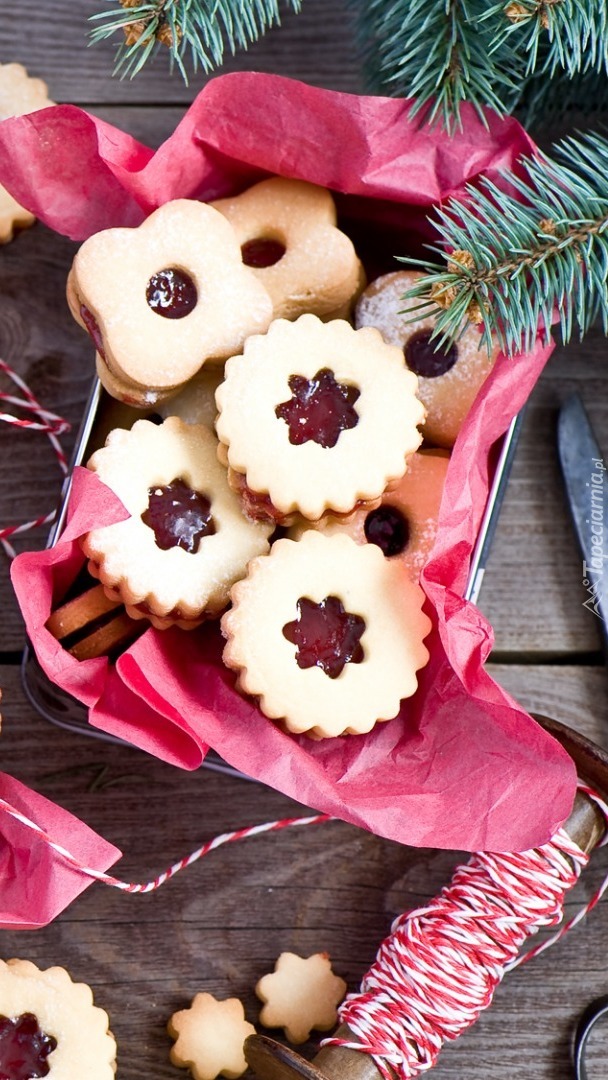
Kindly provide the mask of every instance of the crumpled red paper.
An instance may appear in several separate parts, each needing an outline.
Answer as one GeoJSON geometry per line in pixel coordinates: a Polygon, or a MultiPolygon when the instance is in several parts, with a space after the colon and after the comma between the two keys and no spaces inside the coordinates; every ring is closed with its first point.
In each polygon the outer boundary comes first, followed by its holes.
{"type": "MultiPolygon", "coordinates": [[[[35,929],[49,923],[62,911],[91,883],[91,879],[73,867],[30,827],[4,811],[0,815],[0,926],[4,929],[35,929]]],[[[82,865],[97,871],[105,871],[120,858],[121,852],[86,826],[83,822],[5,773],[0,773],[0,798],[25,817],[39,826],[53,841],[67,849],[82,865]]]]}
{"type": "MultiPolygon", "coordinates": [[[[487,501],[490,450],[526,399],[552,349],[539,346],[530,356],[499,358],[463,428],[450,462],[437,542],[422,579],[434,628],[428,640],[432,658],[420,676],[420,688],[395,720],[377,726],[369,735],[314,741],[284,733],[234,690],[234,677],[221,664],[221,637],[215,624],[193,632],[149,630],[111,666],[104,659],[79,663],[63,652],[43,627],[51,608],[82,561],[76,539],[92,522],[107,524],[125,514],[113,495],[85,470],[77,470],[66,533],[52,552],[22,554],[13,565],[13,579],[29,633],[42,666],[54,680],[89,706],[91,723],[184,768],[196,768],[211,745],[232,765],[304,803],[403,843],[460,849],[519,850],[545,842],[570,813],[577,778],[572,760],[483,670],[492,642],[492,629],[478,610],[461,598],[473,546],[487,501]]],[[[214,198],[239,190],[270,172],[303,179],[334,189],[341,215],[371,273],[395,268],[393,254],[411,254],[431,232],[427,219],[433,205],[463,191],[464,183],[497,175],[535,147],[515,120],[490,118],[487,130],[471,109],[464,109],[464,131],[449,139],[440,131],[411,124],[406,102],[333,93],[281,78],[249,73],[217,77],[200,93],[171,138],[154,154],[123,133],[68,105],[0,124],[0,181],[28,208],[55,229],[78,240],[103,227],[138,224],[153,208],[174,197],[214,198]]]]}

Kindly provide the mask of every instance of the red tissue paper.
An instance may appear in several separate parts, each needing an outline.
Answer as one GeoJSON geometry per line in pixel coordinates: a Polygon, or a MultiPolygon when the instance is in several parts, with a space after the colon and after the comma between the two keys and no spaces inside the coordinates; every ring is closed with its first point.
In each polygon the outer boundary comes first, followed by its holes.
{"type": "MultiPolygon", "coordinates": [[[[109,524],[126,513],[118,501],[87,469],[76,469],[67,526],[58,544],[50,551],[22,554],[13,563],[13,581],[37,657],[50,678],[88,706],[91,723],[183,768],[197,768],[211,746],[231,765],[303,803],[405,844],[473,850],[522,850],[545,842],[569,814],[575,793],[576,770],[569,756],[483,669],[492,644],[492,629],[476,607],[462,599],[472,551],[487,501],[492,450],[526,400],[552,349],[539,344],[529,356],[499,357],[461,431],[449,464],[436,545],[421,578],[433,627],[427,642],[431,656],[414,697],[405,703],[399,716],[366,734],[318,741],[285,733],[234,690],[234,676],[221,663],[222,639],[215,623],[192,632],[147,630],[112,666],[105,658],[79,663],[62,649],[43,626],[83,562],[77,539],[92,525],[109,524]]],[[[0,124],[0,181],[28,208],[56,231],[80,240],[101,228],[136,225],[158,206],[175,197],[213,199],[231,194],[272,173],[329,187],[336,195],[341,227],[352,236],[369,276],[396,268],[394,255],[417,254],[433,232],[428,220],[433,207],[485,176],[495,180],[535,147],[517,121],[489,116],[486,128],[472,110],[464,107],[464,129],[450,139],[439,129],[411,122],[408,102],[335,93],[274,76],[246,73],[214,78],[198,96],[171,137],[154,153],[124,133],[71,106],[59,106],[0,124]]]]}

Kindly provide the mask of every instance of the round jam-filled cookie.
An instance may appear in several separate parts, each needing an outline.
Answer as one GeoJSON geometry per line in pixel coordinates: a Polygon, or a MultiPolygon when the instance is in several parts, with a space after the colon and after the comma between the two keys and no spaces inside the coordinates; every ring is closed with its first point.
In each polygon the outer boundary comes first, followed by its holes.
{"type": "Polygon", "coordinates": [[[272,300],[253,272],[242,264],[239,242],[225,217],[208,205],[192,200],[177,200],[160,207],[138,228],[115,228],[94,234],[81,246],[74,259],[68,285],[68,301],[73,314],[88,331],[111,374],[119,380],[160,391],[178,388],[208,362],[221,360],[240,350],[247,335],[265,330],[272,317],[272,300]]]}
{"type": "Polygon", "coordinates": [[[405,475],[383,495],[379,505],[373,508],[363,507],[342,518],[327,513],[318,523],[295,523],[288,532],[291,538],[299,540],[305,530],[313,528],[327,535],[344,534],[351,536],[358,544],[372,543],[378,546],[387,558],[401,561],[412,580],[417,581],[433,546],[437,531],[438,518],[450,455],[447,450],[418,450],[409,458],[405,475]]]}
{"type": "Polygon", "coordinates": [[[378,278],[369,285],[358,301],[355,313],[356,327],[373,326],[379,330],[385,340],[403,350],[407,367],[419,377],[418,394],[427,411],[424,434],[427,441],[440,447],[451,448],[482,384],[490,372],[499,350],[496,344],[490,356],[482,345],[481,335],[473,325],[468,325],[458,341],[447,350],[436,350],[436,343],[429,340],[435,324],[433,316],[412,320],[412,309],[420,302],[416,299],[404,299],[404,294],[423,275],[413,271],[397,271],[378,278]]]}
{"type": "Polygon", "coordinates": [[[116,1043],[108,1028],[108,1013],[93,1005],[93,995],[89,985],[82,983],[74,983],[65,969],[58,967],[41,970],[28,960],[12,959],[6,962],[0,960],[0,1076],[20,1080],[46,1076],[63,1080],[113,1080],[116,1066],[116,1043]]]}
{"type": "Polygon", "coordinates": [[[95,452],[87,465],[116,493],[131,516],[122,522],[92,530],[81,541],[92,575],[100,579],[111,596],[119,596],[131,618],[147,617],[159,630],[174,625],[191,630],[204,619],[218,615],[227,604],[231,585],[244,574],[251,557],[268,551],[271,526],[247,520],[241,512],[238,498],[227,484],[226,474],[217,458],[217,441],[206,426],[186,424],[177,417],[169,417],[160,425],[139,419],[130,430],[116,429],[109,434],[105,447],[95,452]]]}
{"type": "Polygon", "coordinates": [[[246,577],[232,588],[232,608],[222,617],[222,631],[227,640],[223,656],[225,664],[238,672],[239,690],[258,699],[264,715],[283,723],[288,731],[322,737],[369,732],[376,722],[389,720],[397,715],[401,700],[413,695],[417,687],[416,672],[428,662],[428,652],[423,642],[432,625],[422,610],[424,595],[419,585],[412,582],[400,562],[387,560],[375,545],[358,546],[349,536],[327,536],[310,529],[299,541],[280,539],[275,542],[269,555],[253,559],[246,577]]]}
{"type": "MultiPolygon", "coordinates": [[[[50,106],[55,103],[49,99],[46,85],[41,79],[29,77],[26,69],[19,63],[0,64],[0,121],[13,117],[28,114],[50,106]]],[[[4,187],[0,186],[0,243],[5,243],[11,240],[15,229],[30,226],[35,220],[34,215],[20,205],[4,187]]]]}
{"type": "Polygon", "coordinates": [[[368,328],[356,331],[343,319],[326,323],[307,313],[294,322],[275,320],[266,335],[248,338],[243,355],[232,358],[226,363],[225,378],[215,394],[219,412],[216,427],[219,438],[226,448],[234,488],[248,486],[244,503],[250,516],[286,523],[295,512],[312,521],[328,510],[348,514],[359,502],[379,498],[389,482],[402,477],[408,457],[418,448],[422,438],[417,426],[424,421],[424,409],[416,396],[417,378],[405,368],[401,350],[386,344],[378,331],[368,328]]]}
{"type": "Polygon", "coordinates": [[[239,239],[244,264],[253,270],[267,289],[273,301],[274,317],[293,319],[306,311],[324,317],[339,311],[347,314],[353,301],[365,284],[363,269],[350,239],[338,229],[334,200],[328,190],[303,181],[274,177],[260,182],[238,196],[217,201],[211,204],[229,219],[239,239]]]}

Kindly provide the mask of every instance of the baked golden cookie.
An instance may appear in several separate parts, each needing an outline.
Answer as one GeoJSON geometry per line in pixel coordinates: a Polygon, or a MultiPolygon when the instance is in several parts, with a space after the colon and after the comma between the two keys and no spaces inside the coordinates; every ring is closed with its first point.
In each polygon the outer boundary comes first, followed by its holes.
{"type": "Polygon", "coordinates": [[[160,425],[139,419],[130,430],[116,429],[109,434],[105,447],[95,452],[87,464],[120,499],[131,516],[124,521],[88,532],[81,542],[93,576],[101,580],[109,596],[119,596],[131,618],[148,618],[159,630],[174,625],[191,630],[206,618],[218,615],[227,604],[231,585],[244,574],[249,558],[268,551],[271,525],[248,521],[241,512],[239,500],[227,484],[226,473],[217,459],[217,440],[203,425],[188,425],[176,417],[169,417],[160,425]]]}
{"type": "MultiPolygon", "coordinates": [[[[28,114],[53,105],[48,95],[47,85],[40,79],[29,77],[26,69],[19,63],[0,64],[0,121],[13,117],[28,114]]],[[[12,239],[15,229],[30,226],[35,220],[34,215],[20,205],[6,189],[0,185],[0,243],[6,243],[12,239]]]]}
{"type": "Polygon", "coordinates": [[[189,1068],[195,1080],[214,1080],[219,1075],[235,1080],[245,1072],[247,1065],[243,1050],[245,1039],[256,1032],[254,1026],[245,1020],[243,1005],[236,997],[219,1001],[208,993],[197,993],[194,998],[190,1008],[174,1013],[168,1023],[168,1032],[176,1041],[170,1052],[171,1062],[180,1067],[189,1068]]]}
{"type": "Polygon", "coordinates": [[[259,1020],[265,1027],[283,1027],[288,1040],[295,1044],[303,1043],[308,1039],[312,1030],[327,1031],[337,1024],[337,1007],[345,996],[347,985],[344,980],[333,974],[329,957],[326,953],[320,953],[304,958],[289,952],[281,954],[276,962],[274,972],[263,976],[256,985],[256,993],[264,1004],[259,1020]]]}
{"type": "Polygon", "coordinates": [[[450,457],[449,451],[441,449],[419,450],[409,458],[405,475],[384,493],[377,507],[369,508],[362,507],[343,517],[327,514],[317,523],[298,522],[289,529],[289,536],[297,541],[307,529],[313,528],[327,535],[344,534],[351,536],[358,544],[372,543],[378,546],[386,557],[401,561],[412,581],[418,581],[422,569],[428,558],[436,537],[439,511],[450,457]]]}
{"type": "Polygon", "coordinates": [[[232,485],[246,495],[244,505],[249,516],[287,524],[296,512],[309,520],[317,520],[328,510],[349,514],[359,502],[379,498],[389,482],[402,477],[408,459],[423,439],[416,426],[424,421],[424,409],[416,396],[417,380],[403,365],[402,351],[384,343],[378,331],[368,328],[356,331],[343,319],[326,323],[307,313],[294,322],[275,320],[266,335],[248,338],[243,355],[232,358],[226,363],[225,378],[215,394],[219,412],[216,427],[232,485]]]}
{"type": "Polygon", "coordinates": [[[41,970],[28,960],[12,959],[7,962],[0,961],[0,1075],[15,1080],[26,1080],[47,1075],[65,1080],[114,1080],[117,1044],[108,1029],[109,1020],[106,1011],[93,1005],[93,995],[89,986],[83,983],[74,983],[65,969],[58,967],[41,970]]]}
{"type": "Polygon", "coordinates": [[[76,254],[68,282],[68,304],[77,321],[87,329],[111,375],[116,380],[159,395],[176,390],[204,365],[239,352],[247,335],[265,330],[272,318],[272,302],[253,272],[242,264],[239,243],[224,216],[206,204],[191,200],[174,200],[157,209],[140,227],[109,229],[90,236],[76,254]]]}
{"type": "Polygon", "coordinates": [[[403,350],[407,367],[418,376],[418,394],[427,411],[424,433],[426,441],[441,447],[451,448],[482,384],[491,370],[499,350],[496,344],[490,356],[482,345],[481,335],[476,327],[468,325],[456,344],[445,350],[435,351],[435,343],[429,340],[435,324],[434,316],[412,320],[412,310],[420,302],[416,299],[404,300],[404,294],[423,275],[414,271],[397,271],[378,278],[369,285],[359,299],[355,313],[356,327],[375,326],[387,342],[403,350]]]}
{"type": "Polygon", "coordinates": [[[428,662],[428,652],[423,643],[432,625],[421,609],[425,597],[419,585],[413,583],[400,563],[386,559],[375,545],[358,545],[348,536],[326,536],[311,529],[297,542],[286,538],[275,541],[269,555],[251,560],[246,577],[231,589],[232,608],[223,615],[221,626],[226,642],[223,658],[226,665],[238,672],[238,689],[259,699],[260,710],[292,732],[324,737],[368,732],[378,721],[386,721],[398,714],[401,700],[414,694],[417,687],[416,672],[428,662]]]}
{"type": "Polygon", "coordinates": [[[238,196],[217,201],[211,204],[228,218],[236,233],[241,247],[243,262],[253,270],[272,297],[275,318],[293,319],[307,311],[322,317],[340,314],[346,318],[354,299],[365,285],[364,271],[350,239],[337,228],[337,217],[333,197],[327,189],[303,181],[274,177],[256,184],[238,196]]]}

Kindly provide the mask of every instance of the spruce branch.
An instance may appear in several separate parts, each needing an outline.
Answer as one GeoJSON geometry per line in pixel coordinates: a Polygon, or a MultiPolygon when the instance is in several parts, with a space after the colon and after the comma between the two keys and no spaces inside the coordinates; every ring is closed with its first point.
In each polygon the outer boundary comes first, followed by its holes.
{"type": "Polygon", "coordinates": [[[536,72],[552,76],[561,68],[571,76],[582,71],[608,72],[608,13],[605,0],[507,0],[501,0],[488,8],[483,18],[495,23],[497,16],[502,15],[503,25],[496,35],[493,48],[502,55],[505,45],[527,56],[527,75],[536,72]]]}
{"type": "Polygon", "coordinates": [[[411,110],[431,123],[439,121],[450,134],[461,125],[461,104],[470,101],[485,122],[484,107],[489,106],[501,115],[510,112],[518,98],[525,68],[523,60],[513,50],[509,41],[502,45],[497,40],[504,23],[504,5],[496,5],[493,18],[486,17],[487,4],[481,0],[349,0],[356,13],[356,32],[364,58],[371,91],[417,99],[411,110]]]}
{"type": "MultiPolygon", "coordinates": [[[[186,59],[194,72],[200,68],[207,73],[222,65],[227,48],[233,55],[238,49],[246,49],[272,26],[280,24],[279,0],[140,0],[120,0],[119,6],[112,0],[112,9],[90,17],[97,24],[90,34],[90,43],[94,44],[122,32],[124,39],[117,48],[114,73],[133,78],[162,44],[168,47],[171,65],[176,65],[187,83],[186,59]]],[[[284,0],[294,12],[300,12],[302,0],[284,0]]]]}
{"type": "Polygon", "coordinates": [[[564,343],[569,341],[576,326],[581,338],[599,314],[608,334],[608,139],[598,134],[587,134],[578,138],[570,137],[554,146],[555,157],[542,154],[521,160],[524,178],[511,171],[503,173],[503,187],[484,179],[479,189],[468,185],[464,201],[452,200],[439,212],[436,226],[442,242],[430,248],[438,255],[447,257],[447,264],[422,264],[417,260],[401,259],[410,265],[423,265],[427,273],[406,295],[421,300],[416,310],[438,316],[434,336],[443,347],[458,338],[467,320],[481,324],[484,345],[490,350],[493,334],[508,355],[532,349],[539,330],[547,343],[550,339],[550,326],[556,316],[564,343]]]}

